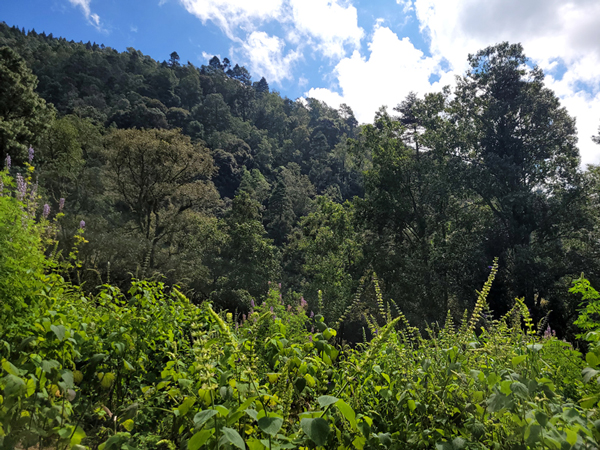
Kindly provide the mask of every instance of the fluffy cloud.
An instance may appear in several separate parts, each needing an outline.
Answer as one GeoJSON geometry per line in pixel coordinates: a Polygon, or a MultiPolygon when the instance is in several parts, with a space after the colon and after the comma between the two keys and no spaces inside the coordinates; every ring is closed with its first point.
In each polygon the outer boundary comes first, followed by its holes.
{"type": "Polygon", "coordinates": [[[81,8],[88,22],[95,27],[98,31],[104,31],[101,25],[99,15],[91,12],[90,4],[92,0],[68,0],[72,5],[77,7],[77,6],[81,8]]]}
{"type": "Polygon", "coordinates": [[[344,6],[337,0],[264,0],[252,2],[245,0],[180,0],[187,11],[196,16],[204,22],[213,21],[234,42],[233,53],[240,53],[247,58],[253,71],[258,68],[260,73],[270,77],[269,81],[279,82],[284,79],[291,78],[292,63],[301,58],[304,50],[309,47],[325,57],[339,59],[345,55],[348,50],[358,49],[364,32],[357,24],[357,10],[351,5],[344,6]],[[275,20],[284,30],[281,36],[268,35],[265,31],[260,29],[261,25],[275,20]],[[273,58],[272,63],[267,58],[273,58]]]}
{"type": "Polygon", "coordinates": [[[238,34],[240,30],[253,31],[258,24],[271,20],[278,19],[282,12],[283,0],[264,0],[258,1],[236,0],[180,0],[187,11],[201,19],[203,23],[208,21],[212,21],[222,29],[231,40],[238,40],[238,34]]]}
{"type": "Polygon", "coordinates": [[[387,27],[377,25],[368,46],[370,55],[368,59],[360,55],[359,51],[354,51],[351,57],[342,59],[335,68],[341,95],[328,89],[321,88],[308,90],[307,96],[317,98],[335,107],[344,101],[354,109],[357,119],[362,122],[371,122],[376,111],[384,104],[391,108],[402,101],[410,91],[423,93],[441,89],[441,83],[451,81],[446,79],[446,74],[441,70],[439,58],[426,57],[423,52],[415,48],[408,38],[401,39],[387,27]],[[443,76],[442,80],[432,83],[428,82],[431,75],[443,76]]]}
{"type": "Polygon", "coordinates": [[[353,48],[359,48],[364,32],[357,24],[358,19],[356,8],[350,5],[345,7],[335,1],[311,0],[290,0],[292,11],[292,19],[295,31],[312,38],[316,41],[318,50],[328,57],[340,58],[346,54],[344,45],[348,44],[353,48]]]}
{"type": "Polygon", "coordinates": [[[293,77],[291,69],[294,61],[300,58],[301,54],[296,51],[289,51],[284,56],[285,42],[277,36],[270,36],[266,33],[261,31],[256,31],[251,33],[247,39],[242,45],[243,50],[250,59],[251,63],[251,72],[259,76],[263,76],[270,82],[274,82],[278,83],[285,79],[289,79],[293,77]]]}

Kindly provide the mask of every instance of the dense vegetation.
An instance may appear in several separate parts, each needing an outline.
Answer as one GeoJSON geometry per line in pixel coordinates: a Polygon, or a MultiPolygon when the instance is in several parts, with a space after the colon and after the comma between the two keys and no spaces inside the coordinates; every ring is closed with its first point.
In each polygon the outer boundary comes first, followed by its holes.
{"type": "Polygon", "coordinates": [[[421,97],[411,94],[391,112],[381,107],[371,124],[359,125],[348,105],[335,110],[315,99],[291,101],[272,91],[264,78],[255,83],[246,69],[215,57],[201,68],[181,63],[175,51],[162,64],[132,48],[123,53],[94,44],[74,43],[0,24],[0,151],[3,163],[0,197],[0,448],[149,448],[439,448],[597,448],[600,348],[599,294],[590,286],[600,284],[598,191],[600,171],[596,166],[580,170],[575,123],[543,81],[543,73],[528,62],[520,45],[498,44],[470,56],[470,67],[454,88],[421,97]]]}

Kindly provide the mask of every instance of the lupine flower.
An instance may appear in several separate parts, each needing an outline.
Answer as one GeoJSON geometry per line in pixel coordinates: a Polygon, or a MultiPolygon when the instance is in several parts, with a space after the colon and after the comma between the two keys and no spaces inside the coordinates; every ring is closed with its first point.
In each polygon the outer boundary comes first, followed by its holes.
{"type": "Polygon", "coordinates": [[[43,216],[45,220],[49,215],[50,211],[50,206],[48,204],[44,204],[43,209],[43,216]]]}
{"type": "Polygon", "coordinates": [[[300,305],[301,307],[305,307],[309,304],[305,301],[304,297],[301,297],[300,301],[300,305]]]}
{"type": "Polygon", "coordinates": [[[314,326],[312,326],[311,329],[311,333],[314,333],[315,329],[314,331],[314,326]]]}
{"type": "Polygon", "coordinates": [[[266,306],[266,302],[264,301],[263,300],[262,306],[265,307],[266,306]]]}
{"type": "Polygon", "coordinates": [[[274,309],[272,305],[270,308],[270,312],[273,313],[274,311],[274,309]]]}
{"type": "Polygon", "coordinates": [[[0,178],[0,196],[2,196],[2,194],[4,186],[3,182],[0,178]]]}
{"type": "Polygon", "coordinates": [[[60,198],[59,203],[59,212],[62,212],[63,209],[65,204],[65,200],[64,198],[60,198]]]}
{"type": "Polygon", "coordinates": [[[282,287],[281,283],[278,283],[279,288],[281,289],[281,285],[282,287]]]}
{"type": "Polygon", "coordinates": [[[289,313],[292,309],[292,306],[291,305],[287,305],[287,310],[289,313]]]}
{"type": "Polygon", "coordinates": [[[25,181],[20,173],[16,175],[17,188],[17,192],[16,192],[18,201],[22,201],[24,199],[26,192],[27,187],[25,181]]]}
{"type": "Polygon", "coordinates": [[[309,340],[312,344],[313,340],[313,336],[311,335],[309,335],[309,340]]]}
{"type": "Polygon", "coordinates": [[[85,225],[85,221],[83,220],[81,220],[79,225],[80,229],[84,229],[86,224],[85,225]]]}
{"type": "Polygon", "coordinates": [[[255,307],[254,299],[251,299],[251,303],[250,301],[251,305],[251,307],[255,308],[253,307],[255,307]]]}
{"type": "Polygon", "coordinates": [[[11,159],[10,155],[7,155],[5,160],[6,164],[6,169],[9,170],[10,170],[11,166],[11,159]]]}
{"type": "Polygon", "coordinates": [[[313,318],[314,317],[314,313],[311,309],[310,316],[310,318],[313,318]]]}
{"type": "Polygon", "coordinates": [[[271,281],[268,281],[268,285],[272,284],[271,283],[271,281]]]}
{"type": "Polygon", "coordinates": [[[37,191],[38,185],[37,181],[32,187],[31,189],[30,198],[31,202],[34,202],[36,198],[37,191]]]}
{"type": "Polygon", "coordinates": [[[29,163],[31,163],[34,157],[34,149],[30,146],[28,153],[28,157],[29,163]]]}
{"type": "Polygon", "coordinates": [[[242,316],[243,321],[244,323],[247,319],[246,315],[244,313],[242,316]]]}
{"type": "Polygon", "coordinates": [[[549,339],[556,336],[556,334],[555,330],[552,330],[550,326],[548,326],[544,333],[544,336],[542,336],[546,339],[549,339]]]}

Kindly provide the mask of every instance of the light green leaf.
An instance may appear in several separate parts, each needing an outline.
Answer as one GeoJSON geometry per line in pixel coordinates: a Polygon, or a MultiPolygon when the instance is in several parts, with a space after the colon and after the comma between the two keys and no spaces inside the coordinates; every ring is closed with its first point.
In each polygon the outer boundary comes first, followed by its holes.
{"type": "Polygon", "coordinates": [[[339,400],[335,397],[331,396],[324,395],[326,396],[320,396],[317,400],[319,404],[322,408],[324,408],[328,406],[337,402],[339,400]]]}
{"type": "Polygon", "coordinates": [[[66,332],[66,328],[62,325],[54,326],[56,325],[51,325],[50,329],[52,330],[59,340],[59,341],[63,341],[65,337],[66,332]]]}
{"type": "Polygon", "coordinates": [[[246,450],[244,442],[242,438],[236,430],[228,427],[223,427],[222,430],[224,437],[233,445],[241,449],[242,450],[246,450]]]}
{"type": "Polygon", "coordinates": [[[210,429],[208,430],[203,430],[196,433],[191,438],[188,442],[188,450],[199,450],[214,433],[215,429],[210,429]]]}
{"type": "Polygon", "coordinates": [[[131,419],[127,419],[129,420],[125,420],[121,425],[128,431],[132,431],[134,425],[134,421],[131,419]]]}
{"type": "Polygon", "coordinates": [[[327,441],[328,436],[330,431],[329,425],[325,419],[319,418],[315,418],[313,419],[301,419],[301,425],[302,429],[315,444],[319,446],[323,446],[327,441]]]}
{"type": "Polygon", "coordinates": [[[283,423],[283,419],[278,417],[264,417],[258,420],[258,427],[264,432],[274,437],[280,429],[283,423]]]}
{"type": "Polygon", "coordinates": [[[218,413],[216,410],[210,409],[209,410],[205,410],[197,413],[194,417],[193,421],[196,427],[198,428],[202,426],[211,418],[218,413]]]}
{"type": "Polygon", "coordinates": [[[526,360],[527,356],[528,355],[520,355],[522,356],[517,356],[512,358],[512,364],[513,368],[515,368],[521,363],[526,360]]]}
{"type": "Polygon", "coordinates": [[[194,404],[196,400],[192,397],[187,397],[178,408],[179,414],[180,416],[184,416],[194,404]]]}
{"type": "Polygon", "coordinates": [[[350,424],[353,430],[357,431],[356,415],[353,409],[344,401],[340,399],[335,404],[339,411],[350,424]]]}

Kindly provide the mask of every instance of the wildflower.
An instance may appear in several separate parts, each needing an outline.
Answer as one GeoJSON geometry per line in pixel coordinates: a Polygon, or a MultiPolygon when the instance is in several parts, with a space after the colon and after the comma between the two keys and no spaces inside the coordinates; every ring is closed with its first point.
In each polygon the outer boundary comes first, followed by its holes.
{"type": "Polygon", "coordinates": [[[247,318],[245,314],[242,315],[243,322],[245,322],[247,318]]]}
{"type": "Polygon", "coordinates": [[[310,318],[313,318],[314,317],[314,313],[311,309],[310,316],[310,318]]]}
{"type": "Polygon", "coordinates": [[[254,308],[255,306],[254,299],[251,299],[251,303],[250,301],[251,305],[251,307],[254,308]]]}
{"type": "Polygon", "coordinates": [[[63,209],[65,204],[65,200],[64,198],[60,198],[59,203],[59,212],[62,212],[63,209]]]}
{"type": "Polygon", "coordinates": [[[2,196],[2,194],[4,186],[3,182],[0,178],[0,196],[2,196]]]}
{"type": "Polygon", "coordinates": [[[314,333],[315,332],[314,327],[313,325],[311,328],[311,333],[314,333]]]}
{"type": "Polygon", "coordinates": [[[278,283],[279,289],[281,289],[281,285],[282,287],[281,283],[278,283]]]}
{"type": "Polygon", "coordinates": [[[83,220],[81,220],[79,225],[80,229],[84,229],[86,224],[85,225],[85,221],[83,220]]]}
{"type": "Polygon", "coordinates": [[[301,307],[305,307],[309,304],[305,301],[304,297],[301,297],[300,301],[300,305],[301,307]]]}
{"type": "Polygon", "coordinates": [[[11,167],[11,159],[10,155],[7,155],[5,160],[6,164],[6,170],[9,171],[11,167]]]}
{"type": "Polygon", "coordinates": [[[16,191],[18,201],[22,201],[24,198],[26,193],[26,189],[27,189],[26,183],[21,174],[20,173],[16,175],[17,189],[17,193],[16,191]]]}
{"type": "Polygon", "coordinates": [[[289,313],[292,309],[292,306],[288,304],[287,306],[287,310],[289,313]]]}
{"type": "Polygon", "coordinates": [[[34,149],[30,146],[28,153],[28,157],[29,163],[31,163],[34,157],[34,149]]]}
{"type": "Polygon", "coordinates": [[[270,312],[273,313],[274,311],[274,309],[272,305],[270,308],[270,312]]]}
{"type": "Polygon", "coordinates": [[[313,340],[313,336],[311,335],[309,335],[309,340],[312,344],[313,340]]]}
{"type": "Polygon", "coordinates": [[[548,326],[544,333],[544,339],[551,339],[551,338],[556,336],[556,333],[554,329],[553,331],[549,325],[548,326]]]}
{"type": "Polygon", "coordinates": [[[31,189],[30,198],[31,202],[35,202],[38,185],[37,181],[32,187],[31,189]]]}
{"type": "Polygon", "coordinates": [[[43,209],[43,216],[45,220],[49,215],[50,211],[50,206],[48,204],[44,204],[43,209]]]}

